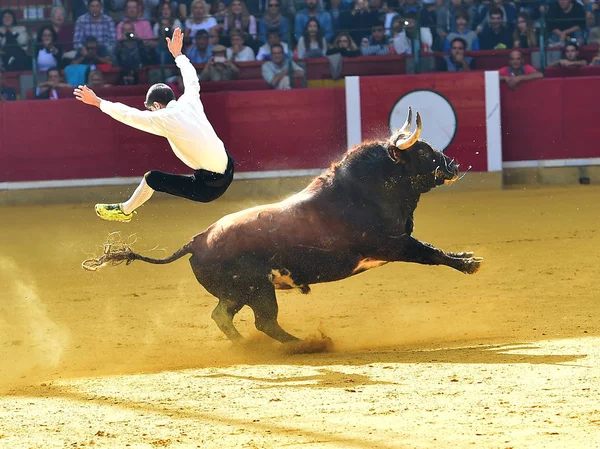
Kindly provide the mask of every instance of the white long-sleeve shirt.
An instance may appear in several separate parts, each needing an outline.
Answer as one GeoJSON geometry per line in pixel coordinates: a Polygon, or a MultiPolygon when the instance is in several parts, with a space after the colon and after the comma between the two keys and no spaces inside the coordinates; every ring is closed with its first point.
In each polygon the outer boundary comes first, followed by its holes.
{"type": "Polygon", "coordinates": [[[219,138],[207,118],[199,95],[200,87],[196,70],[186,56],[182,54],[174,60],[180,69],[184,85],[184,94],[177,100],[172,100],[165,108],[155,111],[142,111],[117,102],[101,100],[100,109],[113,118],[132,127],[167,139],[176,156],[189,167],[195,170],[202,169],[218,173],[224,173],[228,164],[228,159],[223,142],[219,138]]]}

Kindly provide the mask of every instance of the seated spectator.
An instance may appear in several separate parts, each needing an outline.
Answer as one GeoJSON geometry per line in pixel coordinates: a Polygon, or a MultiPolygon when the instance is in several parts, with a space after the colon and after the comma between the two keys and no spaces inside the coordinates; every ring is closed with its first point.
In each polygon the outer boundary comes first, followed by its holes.
{"type": "Polygon", "coordinates": [[[330,13],[321,8],[318,0],[305,0],[306,8],[298,12],[295,17],[294,31],[297,42],[299,41],[306,29],[308,21],[312,18],[316,19],[319,23],[320,27],[323,32],[326,42],[330,42],[334,38],[333,27],[333,21],[330,13]]]}
{"type": "Polygon", "coordinates": [[[56,6],[52,8],[50,16],[51,25],[56,35],[56,42],[60,45],[64,52],[70,52],[73,48],[73,25],[65,25],[66,11],[62,6],[56,6]]]}
{"type": "Polygon", "coordinates": [[[272,30],[278,30],[280,38],[287,42],[288,39],[289,27],[288,19],[282,14],[280,0],[268,0],[267,6],[267,10],[263,16],[259,23],[259,39],[265,43],[268,39],[267,33],[272,30]]]}
{"type": "MultiPolygon", "coordinates": [[[[586,27],[583,32],[583,39],[586,44],[591,45],[595,45],[600,43],[600,27],[597,26],[596,17],[591,11],[586,11],[586,27]]],[[[598,2],[593,4],[598,5],[598,2]]]]}
{"type": "Polygon", "coordinates": [[[185,33],[186,37],[190,38],[196,34],[198,30],[203,29],[208,31],[212,28],[217,27],[218,24],[214,18],[208,14],[208,7],[204,0],[194,0],[191,5],[191,17],[185,21],[185,33]]]}
{"type": "Polygon", "coordinates": [[[475,60],[471,57],[465,56],[466,41],[460,37],[456,37],[451,42],[450,55],[444,55],[440,61],[438,69],[440,71],[467,71],[475,69],[475,60]]]}
{"type": "Polygon", "coordinates": [[[0,33],[0,47],[2,50],[2,61],[4,68],[8,71],[14,71],[27,70],[31,69],[31,58],[27,53],[30,41],[30,37],[25,27],[17,24],[16,15],[11,9],[6,9],[1,12],[0,33]]]}
{"type": "Polygon", "coordinates": [[[349,34],[345,32],[341,32],[335,39],[333,47],[327,51],[327,55],[339,54],[343,57],[353,57],[360,56],[360,50],[349,34]]]}
{"type": "Polygon", "coordinates": [[[478,34],[482,32],[485,27],[491,24],[491,12],[496,9],[502,11],[502,24],[511,31],[516,21],[517,15],[517,10],[514,4],[500,0],[492,0],[491,4],[487,5],[482,5],[479,23],[476,30],[478,34]]]}
{"type": "Polygon", "coordinates": [[[256,58],[253,49],[248,46],[244,45],[244,34],[242,30],[238,29],[231,30],[230,37],[231,47],[226,49],[226,56],[228,60],[239,62],[254,61],[256,58]]]}
{"type": "Polygon", "coordinates": [[[171,37],[174,29],[179,28],[183,31],[184,29],[180,20],[175,17],[173,9],[168,1],[165,1],[159,5],[159,10],[158,19],[154,25],[152,31],[153,37],[158,38],[159,46],[164,41],[165,37],[171,37]]]}
{"type": "Polygon", "coordinates": [[[289,74],[290,63],[293,71],[292,77],[304,77],[305,70],[292,60],[285,60],[284,57],[283,47],[278,44],[271,45],[271,60],[266,62],[261,66],[261,70],[263,78],[270,86],[277,90],[291,89],[292,85],[289,74]]]}
{"type": "Polygon", "coordinates": [[[143,44],[150,47],[156,47],[158,42],[154,39],[154,35],[150,23],[139,16],[139,5],[138,0],[126,0],[124,14],[124,18],[116,27],[116,40],[122,42],[123,34],[123,28],[125,23],[130,24],[133,28],[133,32],[138,40],[139,38],[143,44]]]}
{"type": "Polygon", "coordinates": [[[110,87],[112,86],[104,81],[104,75],[102,71],[95,69],[97,70],[91,70],[88,76],[86,85],[91,88],[94,87],[110,87]]]}
{"type": "MultiPolygon", "coordinates": [[[[463,0],[450,0],[449,4],[443,5],[436,10],[437,20],[437,34],[442,42],[450,32],[456,32],[456,25],[455,16],[458,11],[463,9],[462,6],[463,0]]],[[[474,15],[469,15],[470,22],[467,27],[469,29],[473,29],[473,24],[475,19],[474,15]]]]}
{"type": "Polygon", "coordinates": [[[516,26],[513,33],[513,42],[514,48],[535,48],[539,47],[539,41],[538,32],[529,18],[528,12],[521,12],[518,16],[516,26]]]}
{"type": "Polygon", "coordinates": [[[4,70],[1,66],[0,69],[0,102],[5,101],[12,101],[16,100],[16,93],[14,89],[9,87],[5,86],[4,81],[4,70]]]}
{"type": "Polygon", "coordinates": [[[563,44],[572,39],[576,39],[581,43],[583,39],[582,35],[582,31],[585,27],[585,13],[582,5],[572,0],[558,0],[550,3],[546,15],[546,27],[550,34],[549,38],[552,43],[563,44]]]}
{"type": "Polygon", "coordinates": [[[489,24],[484,27],[479,36],[479,44],[481,50],[506,49],[512,48],[513,44],[513,38],[511,30],[503,23],[503,10],[496,8],[491,8],[489,14],[489,24]]]}
{"type": "Polygon", "coordinates": [[[202,29],[197,32],[195,36],[195,45],[192,46],[187,50],[186,55],[190,61],[194,64],[206,64],[213,55],[213,46],[209,42],[209,35],[207,31],[202,29]]]}
{"type": "Polygon", "coordinates": [[[361,53],[363,56],[382,55],[386,55],[391,53],[390,46],[385,36],[383,24],[377,24],[372,27],[371,34],[370,38],[363,38],[361,44],[361,53]]]}
{"type": "Polygon", "coordinates": [[[100,44],[94,36],[88,36],[85,41],[85,45],[79,49],[74,59],[71,61],[71,65],[85,65],[92,66],[93,71],[98,64],[106,64],[110,65],[112,61],[105,46],[100,44]]]}
{"type": "Polygon", "coordinates": [[[279,29],[274,29],[267,32],[267,41],[264,45],[260,47],[256,59],[260,61],[266,60],[270,60],[271,56],[271,46],[277,44],[281,45],[283,49],[286,58],[289,53],[289,49],[287,44],[281,42],[280,34],[279,29]]]}
{"type": "Polygon", "coordinates": [[[250,41],[256,40],[258,33],[257,21],[254,16],[249,13],[245,3],[243,0],[232,0],[230,4],[226,15],[224,19],[223,28],[223,33],[228,36],[232,31],[237,29],[242,31],[246,38],[250,41]]]}
{"type": "Polygon", "coordinates": [[[36,56],[37,70],[39,71],[46,72],[51,68],[60,66],[63,52],[61,46],[56,41],[57,36],[52,26],[50,24],[39,29],[37,34],[36,51],[36,56]]]}
{"type": "Polygon", "coordinates": [[[574,42],[569,42],[564,46],[562,58],[551,63],[548,67],[557,67],[572,68],[585,66],[587,65],[587,61],[579,55],[579,46],[574,42]]]}
{"type": "Polygon", "coordinates": [[[500,80],[505,81],[512,90],[516,89],[521,82],[543,78],[543,74],[529,64],[524,64],[522,53],[518,50],[512,50],[509,55],[509,62],[508,66],[504,67],[499,70],[500,80]]]}
{"type": "Polygon", "coordinates": [[[47,81],[39,83],[36,89],[35,94],[35,99],[47,99],[54,100],[59,99],[58,89],[63,88],[70,88],[71,86],[61,80],[61,75],[59,69],[56,67],[51,67],[47,72],[47,81]]]}
{"type": "MultiPolygon", "coordinates": [[[[405,13],[403,21],[403,30],[393,40],[394,51],[398,54],[413,54],[413,42],[415,37],[417,16],[415,12],[405,13]]],[[[433,44],[433,37],[429,28],[425,27],[420,27],[419,31],[421,47],[426,51],[430,51],[433,44]]]]}
{"type": "Polygon", "coordinates": [[[147,65],[150,60],[148,54],[148,50],[141,39],[137,36],[134,30],[134,24],[128,21],[122,25],[121,36],[117,44],[116,57],[116,64],[122,68],[120,79],[120,83],[132,84],[132,76],[136,77],[140,67],[147,65]]]}
{"type": "Polygon", "coordinates": [[[76,22],[73,39],[74,49],[79,50],[85,45],[87,37],[94,37],[97,43],[105,48],[108,53],[113,53],[116,43],[116,31],[114,23],[111,17],[102,13],[102,4],[100,0],[88,0],[88,12],[79,17],[76,22]]]}
{"type": "MultiPolygon", "coordinates": [[[[338,24],[339,24],[338,28],[344,30],[348,30],[353,40],[357,43],[362,42],[363,39],[368,37],[373,26],[380,24],[378,17],[379,15],[377,11],[371,9],[367,0],[354,0],[354,8],[350,10],[345,10],[340,13],[338,24]]],[[[298,32],[297,35],[297,39],[299,39],[298,32]]]]}
{"type": "Polygon", "coordinates": [[[467,44],[466,51],[479,51],[479,40],[475,32],[467,28],[467,24],[469,23],[469,18],[467,12],[461,9],[457,11],[455,15],[456,31],[448,33],[443,45],[442,50],[446,52],[450,51],[450,42],[456,37],[462,37],[467,44]]]}
{"type": "Polygon", "coordinates": [[[213,57],[208,61],[200,74],[200,81],[227,81],[237,79],[239,72],[239,68],[230,60],[226,59],[226,47],[221,45],[213,46],[213,57]]]}
{"type": "Polygon", "coordinates": [[[297,45],[297,57],[300,59],[320,57],[325,56],[327,49],[327,44],[320,27],[319,23],[316,19],[312,18],[308,20],[308,21],[304,32],[297,45]]]}

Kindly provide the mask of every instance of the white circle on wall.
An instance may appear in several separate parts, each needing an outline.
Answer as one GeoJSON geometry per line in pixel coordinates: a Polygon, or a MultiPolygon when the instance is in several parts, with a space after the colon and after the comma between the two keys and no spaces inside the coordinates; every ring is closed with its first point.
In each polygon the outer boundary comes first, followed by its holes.
{"type": "Polygon", "coordinates": [[[390,112],[389,121],[390,135],[397,129],[403,126],[407,116],[409,106],[411,106],[413,111],[413,120],[411,130],[415,129],[416,112],[419,112],[423,125],[421,138],[427,141],[437,150],[443,151],[448,147],[455,137],[457,126],[457,119],[455,111],[449,101],[444,97],[438,93],[430,90],[415,90],[406,94],[397,101],[390,112]]]}

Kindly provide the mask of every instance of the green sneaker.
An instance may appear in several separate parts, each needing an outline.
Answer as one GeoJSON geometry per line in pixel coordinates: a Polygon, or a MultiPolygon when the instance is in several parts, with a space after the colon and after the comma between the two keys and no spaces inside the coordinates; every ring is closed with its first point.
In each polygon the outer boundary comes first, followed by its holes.
{"type": "Polygon", "coordinates": [[[101,218],[105,220],[112,221],[129,222],[133,217],[136,212],[134,211],[129,214],[124,214],[121,204],[96,204],[95,207],[96,214],[101,218]]]}

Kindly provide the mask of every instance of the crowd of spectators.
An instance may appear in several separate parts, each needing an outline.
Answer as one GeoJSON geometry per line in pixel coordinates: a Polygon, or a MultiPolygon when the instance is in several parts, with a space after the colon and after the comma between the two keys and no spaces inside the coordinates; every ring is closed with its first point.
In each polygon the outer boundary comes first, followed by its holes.
{"type": "MultiPolygon", "coordinates": [[[[164,41],[178,27],[185,31],[185,53],[193,63],[205,65],[198,75],[203,80],[233,80],[239,75],[237,63],[256,60],[265,62],[262,71],[266,82],[277,88],[290,87],[288,69],[292,69],[292,76],[302,76],[303,68],[295,63],[291,67],[287,60],[329,57],[340,54],[343,58],[414,53],[417,41],[421,52],[445,52],[436,69],[443,71],[458,71],[476,69],[476,58],[464,53],[481,50],[537,48],[543,23],[550,46],[560,47],[565,54],[552,64],[566,67],[599,62],[600,57],[588,62],[578,56],[579,45],[600,45],[600,0],[527,0],[512,2],[500,0],[178,0],[71,0],[68,11],[60,5],[52,9],[49,22],[32,29],[22,24],[12,9],[1,11],[0,36],[0,69],[7,71],[35,70],[48,76],[35,90],[40,98],[51,98],[58,86],[90,83],[103,84],[102,75],[108,68],[120,67],[119,84],[139,84],[139,68],[148,65],[174,63],[164,41]]],[[[11,96],[0,92],[0,101],[11,96]]],[[[517,52],[509,57],[517,60],[517,52]]]]}

